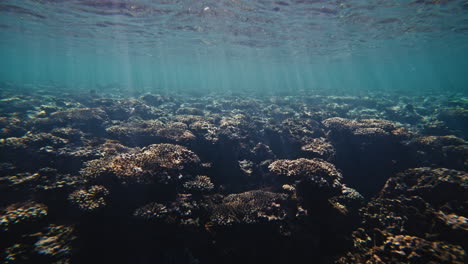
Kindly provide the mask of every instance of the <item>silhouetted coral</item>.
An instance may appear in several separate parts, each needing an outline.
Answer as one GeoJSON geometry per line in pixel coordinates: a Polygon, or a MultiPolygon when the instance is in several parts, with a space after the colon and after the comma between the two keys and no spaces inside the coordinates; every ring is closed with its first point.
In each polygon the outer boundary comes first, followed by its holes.
{"type": "Polygon", "coordinates": [[[37,182],[35,188],[45,190],[58,189],[68,187],[72,187],[86,182],[86,179],[84,179],[78,175],[66,174],[58,173],[54,169],[48,168],[43,168],[38,171],[39,177],[37,182]]]}
{"type": "Polygon", "coordinates": [[[214,189],[214,185],[211,181],[211,179],[207,176],[197,176],[194,180],[185,182],[183,185],[186,190],[194,192],[209,192],[213,190],[214,189]]]}
{"type": "Polygon", "coordinates": [[[368,119],[354,120],[335,117],[324,120],[322,123],[330,130],[329,137],[335,140],[339,140],[339,137],[345,137],[340,140],[345,140],[350,137],[350,136],[362,141],[363,143],[367,143],[387,138],[407,136],[412,135],[407,131],[403,130],[396,124],[390,121],[375,119],[368,119]]]}
{"type": "Polygon", "coordinates": [[[34,173],[24,172],[22,173],[17,173],[13,175],[3,176],[5,177],[0,177],[0,184],[4,186],[13,187],[13,186],[22,185],[26,183],[32,182],[38,179],[41,176],[37,173],[34,173]]]}
{"type": "Polygon", "coordinates": [[[416,137],[406,143],[409,148],[413,150],[413,155],[412,157],[419,166],[443,167],[461,170],[466,170],[468,167],[468,163],[465,158],[468,154],[468,143],[462,139],[454,136],[424,136],[420,137],[416,137]]]}
{"type": "Polygon", "coordinates": [[[47,190],[58,189],[67,187],[71,187],[85,182],[83,178],[79,177],[78,175],[64,174],[60,173],[55,169],[46,167],[40,169],[33,173],[28,172],[16,173],[17,174],[1,177],[0,178],[0,184],[3,184],[3,186],[13,189],[24,189],[29,191],[32,190],[47,190]]]}
{"type": "Polygon", "coordinates": [[[357,188],[357,190],[365,195],[374,195],[381,187],[390,176],[402,169],[412,165],[413,160],[410,153],[409,148],[405,143],[413,137],[414,133],[405,129],[393,122],[382,120],[371,119],[353,120],[343,118],[335,117],[324,120],[323,123],[328,130],[327,137],[331,142],[336,150],[335,155],[334,164],[342,170],[343,174],[348,176],[348,184],[357,188]]]}
{"type": "Polygon", "coordinates": [[[3,263],[7,264],[24,263],[28,263],[28,261],[30,257],[28,254],[29,251],[31,251],[31,247],[29,245],[17,243],[9,247],[4,250],[4,254],[3,263]]]}
{"type": "MultiPolygon", "coordinates": [[[[26,111],[34,109],[34,103],[33,105],[30,99],[32,98],[26,98],[22,96],[20,96],[16,97],[2,98],[0,101],[0,109],[2,113],[27,112],[26,111]]],[[[38,102],[35,99],[36,103],[38,102]]]]}
{"type": "Polygon", "coordinates": [[[437,115],[438,120],[442,121],[450,128],[456,133],[460,135],[466,135],[468,132],[468,110],[464,108],[460,107],[456,108],[447,108],[439,110],[438,114],[437,115]]]}
{"type": "Polygon", "coordinates": [[[349,255],[339,260],[338,263],[342,264],[361,263],[403,263],[408,264],[431,263],[460,264],[465,263],[466,254],[462,247],[442,242],[433,242],[420,238],[412,236],[401,235],[391,236],[386,237],[386,238],[381,246],[375,246],[365,252],[359,254],[349,255]]]}
{"type": "Polygon", "coordinates": [[[148,221],[161,221],[167,224],[171,224],[187,226],[199,226],[201,214],[200,213],[201,208],[198,202],[192,199],[192,194],[179,194],[175,201],[167,203],[166,205],[160,203],[154,202],[149,203],[135,210],[133,214],[136,217],[144,219],[148,221]]]}
{"type": "Polygon", "coordinates": [[[27,130],[24,128],[24,124],[23,123],[20,119],[12,117],[13,118],[5,117],[0,117],[0,138],[16,137],[20,137],[24,135],[25,134],[27,130]]]}
{"type": "Polygon", "coordinates": [[[286,209],[282,207],[281,203],[287,199],[287,195],[257,190],[236,194],[232,194],[225,197],[220,205],[214,207],[210,220],[216,225],[223,226],[227,226],[235,224],[247,224],[258,223],[264,221],[272,221],[283,220],[287,215],[286,209]]]}
{"type": "Polygon", "coordinates": [[[29,222],[33,222],[46,216],[48,212],[47,211],[47,206],[43,204],[38,203],[34,201],[27,201],[29,202],[11,204],[5,208],[0,216],[0,226],[2,230],[7,230],[11,228],[16,225],[25,223],[29,222]]]}
{"type": "Polygon", "coordinates": [[[77,190],[70,194],[68,198],[70,201],[84,211],[93,211],[103,207],[106,205],[106,198],[109,194],[109,191],[103,186],[98,185],[94,185],[86,189],[77,190]]]}
{"type": "Polygon", "coordinates": [[[41,130],[48,130],[57,127],[69,127],[78,128],[91,133],[98,134],[102,134],[105,122],[109,120],[107,113],[103,110],[99,108],[76,108],[74,109],[66,110],[53,113],[48,117],[44,118],[39,118],[33,121],[33,126],[41,130]]]}
{"type": "Polygon", "coordinates": [[[310,143],[316,138],[322,137],[325,135],[321,124],[313,119],[293,118],[289,118],[278,124],[265,124],[265,135],[273,142],[269,145],[273,150],[277,152],[280,150],[286,155],[294,157],[299,156],[301,147],[310,143]]]}
{"type": "Polygon", "coordinates": [[[419,196],[435,207],[444,211],[461,213],[465,216],[468,216],[468,208],[465,204],[468,199],[468,174],[465,172],[440,168],[434,169],[425,167],[421,168],[410,169],[398,174],[394,177],[390,178],[387,182],[381,193],[381,197],[419,196]]]}
{"type": "Polygon", "coordinates": [[[349,214],[357,213],[357,210],[362,206],[364,201],[364,197],[358,192],[355,189],[342,185],[341,192],[335,196],[329,199],[330,203],[331,203],[346,215],[349,214]]]}
{"type": "Polygon", "coordinates": [[[75,238],[74,234],[74,228],[70,226],[62,225],[55,225],[53,224],[48,226],[47,232],[38,234],[39,240],[34,244],[36,252],[40,254],[45,255],[52,257],[57,260],[64,261],[71,257],[72,251],[72,242],[75,238]]]}
{"type": "Polygon", "coordinates": [[[376,199],[369,202],[361,211],[364,226],[369,229],[376,228],[390,232],[394,234],[407,234],[421,236],[430,232],[434,224],[433,219],[435,214],[435,210],[421,198],[416,196],[398,199],[376,199]]]}
{"type": "Polygon", "coordinates": [[[163,218],[167,216],[169,212],[168,213],[167,207],[159,203],[153,202],[139,208],[135,210],[134,215],[134,216],[143,218],[148,220],[155,219],[159,219],[163,218]]]}

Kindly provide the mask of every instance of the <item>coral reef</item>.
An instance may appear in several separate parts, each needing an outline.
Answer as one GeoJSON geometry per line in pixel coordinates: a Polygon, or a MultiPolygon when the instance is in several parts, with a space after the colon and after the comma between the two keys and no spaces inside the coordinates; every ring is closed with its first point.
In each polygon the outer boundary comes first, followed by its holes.
{"type": "Polygon", "coordinates": [[[67,126],[80,129],[87,132],[95,133],[99,135],[102,134],[105,123],[109,118],[106,112],[100,108],[78,108],[69,110],[54,112],[48,117],[42,118],[38,118],[32,121],[32,125],[37,129],[46,131],[56,127],[67,126]]]}
{"type": "Polygon", "coordinates": [[[451,168],[461,170],[465,170],[468,168],[468,164],[465,157],[468,155],[468,143],[463,139],[453,136],[423,136],[421,137],[416,137],[410,140],[406,143],[409,148],[413,149],[412,153],[414,153],[411,158],[415,160],[415,163],[423,166],[440,167],[451,168]]]}
{"type": "Polygon", "coordinates": [[[461,107],[457,107],[455,108],[448,108],[442,109],[438,112],[437,116],[437,120],[439,120],[443,122],[457,134],[461,134],[462,135],[467,133],[468,131],[468,110],[461,107]]]}
{"type": "Polygon", "coordinates": [[[398,174],[388,180],[381,192],[381,197],[388,197],[390,198],[404,196],[416,196],[420,197],[438,209],[447,210],[451,212],[459,212],[468,217],[468,208],[466,204],[468,200],[468,174],[465,172],[441,168],[432,169],[427,167],[410,169],[398,174]]]}
{"type": "Polygon", "coordinates": [[[234,94],[213,94],[202,96],[188,96],[171,94],[147,94],[137,97],[121,94],[116,89],[114,93],[43,93],[38,91],[23,94],[0,89],[0,229],[0,262],[6,263],[204,263],[300,263],[306,261],[318,263],[466,263],[468,243],[468,200],[466,102],[446,95],[419,96],[381,93],[364,96],[341,96],[303,92],[299,95],[269,96],[234,94]]]}
{"type": "Polygon", "coordinates": [[[466,184],[467,176],[465,172],[441,168],[433,168],[423,167],[410,169],[397,174],[389,179],[378,196],[370,201],[360,210],[363,228],[354,231],[354,251],[348,253],[339,263],[432,263],[463,263],[467,260],[465,249],[468,245],[466,238],[468,227],[466,206],[467,196],[466,184]],[[362,237],[367,237],[367,242],[362,242],[362,237]]]}
{"type": "Polygon", "coordinates": [[[27,131],[24,127],[24,126],[23,122],[19,119],[14,117],[0,117],[0,138],[16,137],[20,137],[24,135],[27,131]]]}

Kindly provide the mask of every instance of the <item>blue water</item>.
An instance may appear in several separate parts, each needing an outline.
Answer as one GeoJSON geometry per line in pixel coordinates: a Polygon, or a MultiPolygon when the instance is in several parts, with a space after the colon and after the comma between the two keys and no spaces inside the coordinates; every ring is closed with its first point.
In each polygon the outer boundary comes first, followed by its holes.
{"type": "Polygon", "coordinates": [[[196,91],[202,93],[216,91],[291,92],[306,90],[318,90],[348,92],[364,92],[378,90],[391,90],[416,92],[437,91],[468,92],[468,5],[466,1],[421,0],[415,1],[382,1],[378,0],[328,1],[301,0],[261,1],[222,0],[197,1],[181,0],[176,1],[124,0],[30,0],[16,1],[8,0],[0,2],[0,82],[4,85],[23,87],[49,87],[65,89],[94,89],[103,90],[111,88],[132,91],[196,91]]]}

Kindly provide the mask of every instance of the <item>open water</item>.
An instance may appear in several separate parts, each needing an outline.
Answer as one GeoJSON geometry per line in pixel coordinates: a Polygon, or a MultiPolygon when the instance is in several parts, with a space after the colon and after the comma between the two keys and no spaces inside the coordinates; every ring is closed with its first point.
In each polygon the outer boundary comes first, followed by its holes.
{"type": "Polygon", "coordinates": [[[468,264],[468,1],[462,0],[29,0],[1,0],[0,5],[0,264],[215,264],[310,263],[327,264],[396,263],[415,264],[468,264]]]}
{"type": "Polygon", "coordinates": [[[284,1],[252,1],[230,0],[217,1],[85,0],[39,0],[13,1],[5,0],[0,4],[0,81],[17,85],[62,87],[68,89],[105,89],[112,86],[135,91],[194,90],[203,93],[214,91],[288,92],[301,90],[356,91],[382,90],[466,92],[468,61],[468,7],[466,1],[440,1],[436,0],[392,1],[371,0],[335,1],[294,0],[284,1]]]}

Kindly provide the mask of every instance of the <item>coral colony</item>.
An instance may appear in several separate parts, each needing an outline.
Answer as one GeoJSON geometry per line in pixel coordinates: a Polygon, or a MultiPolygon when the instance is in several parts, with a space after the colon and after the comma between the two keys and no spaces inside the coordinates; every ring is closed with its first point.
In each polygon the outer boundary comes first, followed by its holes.
{"type": "Polygon", "coordinates": [[[365,97],[314,95],[261,97],[224,95],[197,97],[151,94],[129,99],[84,94],[52,95],[39,93],[15,95],[3,90],[0,105],[0,198],[1,263],[323,263],[465,263],[468,244],[468,194],[467,153],[468,112],[466,101],[455,102],[447,97],[411,97],[378,94],[365,97]]]}

